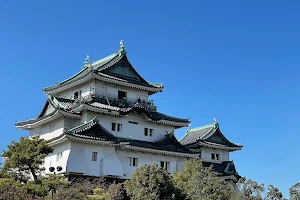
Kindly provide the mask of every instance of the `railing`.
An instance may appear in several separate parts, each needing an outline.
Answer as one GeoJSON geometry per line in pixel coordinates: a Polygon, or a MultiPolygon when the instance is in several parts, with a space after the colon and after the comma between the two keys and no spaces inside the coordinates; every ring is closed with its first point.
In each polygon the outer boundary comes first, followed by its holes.
{"type": "Polygon", "coordinates": [[[97,98],[99,101],[101,103],[114,106],[121,107],[130,107],[134,105],[140,105],[144,107],[148,108],[151,110],[156,110],[156,107],[153,100],[143,100],[139,98],[137,99],[129,98],[125,97],[122,99],[117,96],[118,95],[109,94],[102,92],[91,90],[88,94],[77,98],[77,100],[85,100],[91,98],[97,98]]]}

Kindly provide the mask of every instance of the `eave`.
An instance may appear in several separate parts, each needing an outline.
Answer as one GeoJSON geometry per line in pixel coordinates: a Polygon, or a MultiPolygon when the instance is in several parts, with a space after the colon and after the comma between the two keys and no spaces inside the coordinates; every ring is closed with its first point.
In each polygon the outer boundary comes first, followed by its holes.
{"type": "Polygon", "coordinates": [[[118,144],[114,142],[116,141],[109,141],[101,140],[90,138],[82,138],[75,136],[70,135],[63,133],[62,135],[56,138],[50,140],[48,144],[50,146],[52,146],[69,141],[79,142],[80,143],[95,144],[107,146],[119,146],[122,144],[118,144]]]}
{"type": "Polygon", "coordinates": [[[141,152],[157,154],[172,156],[185,157],[190,157],[199,158],[200,154],[198,153],[192,154],[186,153],[182,153],[173,151],[168,151],[152,149],[148,148],[138,147],[127,145],[122,145],[124,146],[120,146],[122,150],[123,149],[137,151],[141,152]]]}
{"type": "Polygon", "coordinates": [[[149,94],[153,94],[158,92],[162,92],[163,88],[164,87],[150,87],[142,86],[137,84],[129,83],[129,82],[125,80],[101,73],[97,74],[97,73],[91,70],[89,72],[76,80],[73,81],[69,83],[65,83],[60,86],[60,85],[55,86],[47,88],[44,89],[45,94],[49,94],[53,95],[71,88],[79,85],[83,83],[87,82],[91,80],[98,80],[123,86],[129,87],[131,88],[144,90],[149,92],[149,94]]]}
{"type": "Polygon", "coordinates": [[[39,119],[39,118],[33,120],[23,121],[25,122],[20,122],[16,123],[16,125],[17,129],[21,129],[28,130],[35,128],[44,124],[52,121],[61,117],[66,117],[76,119],[80,119],[81,117],[81,115],[79,114],[70,113],[59,109],[57,109],[52,112],[52,113],[47,116],[43,117],[39,119]]]}
{"type": "Polygon", "coordinates": [[[206,141],[202,141],[200,140],[195,143],[187,145],[184,145],[188,148],[198,148],[204,146],[202,147],[207,147],[217,149],[219,149],[233,151],[241,150],[243,146],[240,146],[232,147],[220,144],[208,142],[206,141]]]}
{"type": "Polygon", "coordinates": [[[72,108],[72,112],[80,112],[84,110],[86,110],[98,113],[110,115],[116,116],[120,116],[119,112],[111,109],[109,108],[102,108],[96,107],[86,104],[82,104],[77,107],[73,109],[72,108]]]}

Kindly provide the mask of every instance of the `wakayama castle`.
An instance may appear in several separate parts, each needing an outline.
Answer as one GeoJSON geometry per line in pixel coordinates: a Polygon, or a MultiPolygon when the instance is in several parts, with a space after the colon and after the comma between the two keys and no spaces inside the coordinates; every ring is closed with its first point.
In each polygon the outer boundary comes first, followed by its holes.
{"type": "Polygon", "coordinates": [[[29,131],[30,136],[39,136],[44,139],[54,148],[54,152],[45,158],[44,165],[47,174],[50,167],[62,167],[61,173],[72,176],[82,176],[105,177],[120,179],[129,179],[135,169],[146,164],[154,163],[172,173],[182,168],[186,159],[201,158],[204,166],[213,165],[213,170],[221,177],[233,184],[240,178],[230,157],[230,152],[243,149],[241,145],[234,144],[225,137],[218,122],[214,119],[213,123],[195,128],[189,128],[190,120],[167,115],[160,112],[153,100],[149,100],[155,93],[162,92],[164,88],[163,84],[157,84],[146,81],[135,69],[130,62],[123,42],[121,40],[119,51],[94,62],[90,62],[89,57],[86,58],[81,70],[69,78],[55,85],[44,88],[44,92],[47,96],[47,100],[36,119],[29,120],[16,123],[16,128],[29,131]],[[176,129],[188,127],[185,136],[179,140],[174,135],[176,129]]]}

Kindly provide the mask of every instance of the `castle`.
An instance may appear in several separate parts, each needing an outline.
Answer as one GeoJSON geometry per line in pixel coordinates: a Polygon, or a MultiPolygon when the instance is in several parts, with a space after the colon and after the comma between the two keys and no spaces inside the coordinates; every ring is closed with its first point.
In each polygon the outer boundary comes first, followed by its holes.
{"type": "Polygon", "coordinates": [[[28,130],[31,136],[39,135],[43,139],[48,140],[50,145],[54,148],[54,152],[45,158],[44,165],[47,174],[50,167],[62,167],[61,173],[77,175],[104,177],[111,177],[121,179],[129,179],[134,169],[143,165],[155,163],[172,173],[183,167],[186,160],[190,158],[201,158],[205,167],[213,164],[213,168],[218,175],[233,183],[240,178],[233,163],[228,156],[230,152],[243,149],[241,145],[237,145],[229,141],[222,133],[216,120],[211,124],[187,130],[186,134],[179,142],[174,135],[174,131],[179,128],[189,127],[190,120],[171,116],[159,112],[154,102],[148,99],[153,95],[164,90],[163,84],[156,84],[148,82],[137,72],[128,59],[124,43],[120,41],[120,50],[95,62],[90,62],[89,57],[87,57],[81,70],[69,78],[53,86],[44,88],[44,92],[48,98],[39,116],[35,119],[15,123],[18,129],[28,130]]]}

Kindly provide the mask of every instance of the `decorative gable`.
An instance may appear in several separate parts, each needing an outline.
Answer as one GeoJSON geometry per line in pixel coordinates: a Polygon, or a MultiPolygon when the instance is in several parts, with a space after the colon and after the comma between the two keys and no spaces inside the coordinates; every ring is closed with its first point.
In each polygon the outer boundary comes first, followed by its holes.
{"type": "Polygon", "coordinates": [[[225,139],[223,135],[220,131],[219,129],[217,130],[209,137],[205,139],[204,140],[206,141],[215,143],[219,144],[228,145],[228,143],[231,143],[226,139],[225,139]]]}
{"type": "Polygon", "coordinates": [[[141,81],[141,80],[130,68],[126,62],[123,61],[110,68],[105,72],[113,75],[114,75],[126,77],[132,79],[139,81],[141,81]]]}

